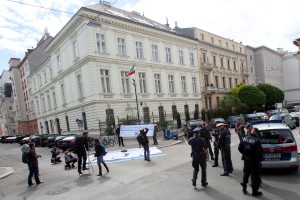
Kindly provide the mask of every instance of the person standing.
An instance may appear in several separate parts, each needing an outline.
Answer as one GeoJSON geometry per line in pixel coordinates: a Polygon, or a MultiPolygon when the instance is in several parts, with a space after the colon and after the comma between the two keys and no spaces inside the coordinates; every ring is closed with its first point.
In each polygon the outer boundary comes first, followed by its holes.
{"type": "Polygon", "coordinates": [[[95,148],[95,157],[97,157],[97,162],[99,169],[99,174],[96,176],[102,176],[102,169],[101,164],[103,164],[108,174],[109,170],[105,162],[104,163],[103,155],[104,157],[106,153],[103,144],[100,143],[99,139],[95,138],[93,142],[94,142],[95,148]]]}
{"type": "Polygon", "coordinates": [[[223,168],[224,168],[224,172],[220,175],[223,176],[228,176],[233,170],[231,158],[231,151],[230,147],[231,141],[231,134],[229,130],[227,128],[227,124],[221,123],[220,123],[215,127],[219,128],[220,132],[219,139],[218,147],[220,148],[221,152],[223,168]]]}
{"type": "Polygon", "coordinates": [[[244,129],[244,125],[242,123],[242,118],[238,118],[237,121],[237,123],[235,125],[235,131],[238,136],[240,141],[241,141],[242,137],[242,135],[243,137],[245,133],[244,129]]]}
{"type": "Polygon", "coordinates": [[[200,132],[200,136],[203,138],[206,143],[207,148],[208,146],[210,157],[211,155],[211,160],[214,160],[215,159],[214,156],[211,145],[210,140],[211,142],[212,138],[210,132],[208,131],[206,122],[203,122],[202,124],[202,128],[200,132]]]}
{"type": "Polygon", "coordinates": [[[139,136],[138,134],[137,139],[138,141],[140,146],[142,145],[144,149],[144,157],[145,161],[151,161],[150,158],[149,141],[147,135],[147,134],[149,130],[150,129],[146,128],[145,127],[146,131],[142,128],[140,130],[139,136]]]}
{"type": "Polygon", "coordinates": [[[117,125],[116,132],[117,134],[119,147],[120,147],[122,146],[120,145],[125,146],[123,141],[123,137],[120,136],[120,125],[117,125]]]}
{"type": "Polygon", "coordinates": [[[33,143],[29,143],[30,150],[29,151],[27,157],[28,155],[28,166],[29,170],[28,181],[28,186],[30,186],[35,185],[32,182],[32,177],[34,176],[35,181],[37,185],[43,183],[45,183],[39,179],[39,175],[38,158],[42,156],[40,155],[38,155],[35,150],[35,144],[33,143]]]}
{"type": "Polygon", "coordinates": [[[259,135],[259,131],[256,127],[251,131],[250,135],[245,136],[240,143],[238,149],[240,153],[244,156],[243,182],[240,184],[242,185],[244,194],[247,194],[247,185],[250,174],[251,176],[252,196],[259,196],[263,194],[260,190],[259,192],[260,182],[260,167],[263,154],[263,151],[261,143],[258,137],[259,135]]]}
{"type": "Polygon", "coordinates": [[[158,145],[157,136],[158,128],[159,128],[157,124],[156,123],[154,127],[153,138],[153,143],[154,141],[153,145],[158,145]]]}
{"type": "Polygon", "coordinates": [[[78,160],[78,172],[80,176],[82,173],[81,168],[82,166],[82,170],[88,170],[88,168],[86,166],[87,155],[86,151],[89,151],[88,142],[88,132],[86,131],[80,136],[76,137],[75,142],[74,152],[77,154],[78,160]]]}
{"type": "Polygon", "coordinates": [[[214,140],[214,164],[212,167],[218,167],[218,164],[219,150],[218,144],[219,140],[219,131],[220,130],[217,129],[213,130],[212,135],[215,139],[214,140]]]}
{"type": "Polygon", "coordinates": [[[253,127],[251,123],[247,123],[245,127],[246,127],[247,132],[245,132],[249,135],[250,135],[253,129],[253,127]]]}
{"type": "Polygon", "coordinates": [[[200,130],[202,130],[198,127],[193,130],[194,134],[194,137],[190,138],[188,142],[191,147],[192,152],[191,153],[192,161],[192,165],[194,169],[193,173],[192,184],[195,188],[196,186],[196,182],[199,170],[199,164],[201,168],[201,180],[202,186],[207,186],[208,184],[207,180],[206,167],[207,167],[206,162],[208,159],[208,153],[207,146],[204,139],[200,137],[200,130]]]}

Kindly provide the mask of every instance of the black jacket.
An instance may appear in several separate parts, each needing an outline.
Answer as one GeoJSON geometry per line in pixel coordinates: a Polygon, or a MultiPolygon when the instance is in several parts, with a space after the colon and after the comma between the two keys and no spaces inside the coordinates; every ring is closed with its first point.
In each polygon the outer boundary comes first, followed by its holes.
{"type": "Polygon", "coordinates": [[[30,149],[30,151],[28,153],[28,164],[29,166],[33,166],[36,165],[36,166],[38,165],[38,161],[37,156],[35,149],[30,149]]]}
{"type": "Polygon", "coordinates": [[[263,152],[262,146],[260,141],[258,137],[255,135],[253,133],[242,138],[238,148],[239,152],[245,156],[250,157],[256,161],[260,162],[262,160],[263,152]]]}
{"type": "Polygon", "coordinates": [[[75,141],[75,145],[74,149],[76,153],[85,153],[85,149],[87,151],[89,150],[88,143],[88,138],[84,136],[80,136],[76,138],[75,141]]]}
{"type": "Polygon", "coordinates": [[[222,149],[226,148],[230,148],[231,140],[231,134],[229,130],[227,129],[222,129],[219,134],[219,138],[218,147],[222,149]]]}

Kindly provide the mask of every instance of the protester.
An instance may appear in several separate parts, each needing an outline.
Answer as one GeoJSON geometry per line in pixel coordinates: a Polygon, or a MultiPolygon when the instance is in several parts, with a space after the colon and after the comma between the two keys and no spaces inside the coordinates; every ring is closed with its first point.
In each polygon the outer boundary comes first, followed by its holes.
{"type": "Polygon", "coordinates": [[[77,162],[77,158],[76,158],[67,150],[63,153],[65,153],[64,159],[65,157],[65,164],[66,162],[65,166],[65,170],[70,169],[75,167],[75,163],[77,162]]]}
{"type": "Polygon", "coordinates": [[[206,171],[206,166],[207,168],[206,162],[208,159],[208,152],[206,144],[203,138],[200,137],[200,130],[202,130],[198,127],[193,130],[194,134],[194,137],[190,138],[188,143],[191,145],[191,149],[192,151],[191,155],[192,159],[192,165],[194,169],[193,173],[192,184],[194,186],[196,186],[196,182],[199,170],[199,164],[201,168],[201,180],[202,186],[206,186],[208,185],[206,171]]]}
{"type": "Polygon", "coordinates": [[[261,162],[263,154],[263,151],[261,143],[258,137],[259,135],[259,131],[256,127],[251,131],[250,135],[245,136],[240,143],[238,149],[240,152],[244,157],[244,167],[243,172],[244,172],[242,185],[244,194],[247,194],[247,185],[250,174],[251,175],[251,179],[252,185],[251,183],[252,191],[252,196],[259,196],[263,193],[259,191],[260,183],[260,170],[261,162]]]}
{"type": "Polygon", "coordinates": [[[28,186],[31,186],[35,184],[32,181],[32,177],[34,176],[35,181],[37,185],[43,183],[45,183],[39,179],[39,175],[38,158],[42,156],[40,155],[38,155],[35,150],[35,144],[33,143],[29,143],[30,151],[29,150],[27,157],[28,155],[28,166],[29,170],[28,181],[28,186]]]}
{"type": "Polygon", "coordinates": [[[150,158],[149,141],[147,135],[147,134],[149,130],[150,129],[146,128],[145,127],[146,131],[142,128],[140,130],[139,136],[138,134],[137,139],[138,141],[140,146],[142,145],[144,149],[144,157],[145,161],[151,161],[150,158]]]}
{"type": "Polygon", "coordinates": [[[158,145],[157,136],[157,134],[159,127],[156,123],[154,126],[153,139],[153,143],[154,141],[153,145],[158,145]]]}
{"type": "Polygon", "coordinates": [[[62,162],[60,157],[57,156],[61,153],[60,152],[57,147],[54,147],[52,151],[51,152],[52,156],[51,159],[51,163],[56,164],[62,162]]]}
{"type": "Polygon", "coordinates": [[[81,168],[82,170],[86,170],[90,169],[86,167],[87,154],[86,151],[89,151],[88,142],[88,132],[86,131],[80,136],[78,136],[75,140],[75,144],[74,153],[76,153],[78,158],[78,172],[80,176],[82,173],[81,168]]]}
{"type": "Polygon", "coordinates": [[[102,169],[101,164],[104,164],[102,165],[106,168],[107,174],[109,171],[109,169],[106,164],[103,158],[106,154],[104,145],[100,143],[99,139],[95,138],[93,142],[95,146],[95,157],[97,157],[97,162],[99,169],[99,174],[96,176],[102,176],[102,169]]]}
{"type": "Polygon", "coordinates": [[[120,126],[118,123],[116,130],[116,135],[117,133],[119,148],[122,144],[122,146],[125,146],[123,141],[123,137],[120,136],[120,126]]]}

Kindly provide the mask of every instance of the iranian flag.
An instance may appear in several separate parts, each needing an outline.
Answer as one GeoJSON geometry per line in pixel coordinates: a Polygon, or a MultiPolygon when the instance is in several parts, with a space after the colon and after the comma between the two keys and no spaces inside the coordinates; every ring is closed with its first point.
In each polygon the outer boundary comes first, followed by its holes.
{"type": "Polygon", "coordinates": [[[136,70],[135,72],[135,63],[130,69],[128,73],[127,72],[127,76],[131,76],[131,75],[135,74],[136,70]]]}

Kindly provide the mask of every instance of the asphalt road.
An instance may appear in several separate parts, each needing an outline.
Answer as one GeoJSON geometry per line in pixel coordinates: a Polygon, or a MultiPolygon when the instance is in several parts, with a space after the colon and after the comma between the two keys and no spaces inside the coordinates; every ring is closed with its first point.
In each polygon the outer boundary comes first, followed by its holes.
{"type": "MultiPolygon", "coordinates": [[[[15,173],[5,178],[0,180],[0,200],[17,200],[22,199],[31,200],[52,200],[111,199],[124,199],[128,200],[143,199],[212,199],[216,200],[231,199],[256,199],[250,195],[243,195],[240,184],[242,177],[242,164],[241,157],[237,150],[238,138],[232,133],[232,157],[234,169],[233,174],[228,177],[221,177],[222,167],[212,168],[212,161],[208,161],[208,181],[209,185],[205,188],[201,187],[201,183],[198,178],[197,188],[193,188],[191,180],[192,172],[190,153],[190,147],[185,143],[180,144],[161,149],[166,155],[159,157],[154,157],[150,163],[143,160],[136,160],[109,164],[110,172],[102,177],[95,176],[98,172],[95,165],[94,168],[95,172],[91,171],[91,175],[87,174],[79,177],[76,169],[65,171],[63,168],[63,163],[55,165],[50,164],[50,149],[37,147],[37,152],[43,156],[39,161],[40,165],[40,179],[46,182],[38,186],[28,187],[27,182],[28,169],[26,165],[21,162],[21,153],[19,144],[0,144],[0,167],[10,166],[14,168],[15,173]]],[[[275,171],[264,171],[262,175],[263,186],[262,190],[264,195],[258,199],[273,200],[287,199],[291,200],[300,200],[300,173],[283,170],[277,170],[275,171]]],[[[298,134],[298,130],[294,130],[294,134],[298,134]]],[[[251,187],[247,190],[251,193],[251,187]]]]}

